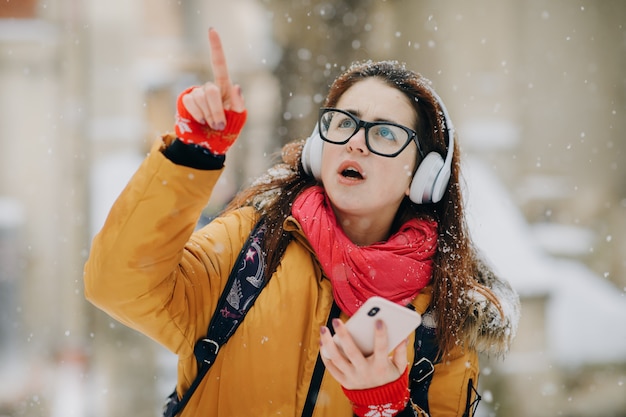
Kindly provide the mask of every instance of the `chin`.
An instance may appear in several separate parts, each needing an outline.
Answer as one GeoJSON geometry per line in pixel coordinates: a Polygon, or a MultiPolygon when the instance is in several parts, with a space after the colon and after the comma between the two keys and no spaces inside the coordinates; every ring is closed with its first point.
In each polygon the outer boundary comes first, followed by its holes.
{"type": "Polygon", "coordinates": [[[339,204],[333,204],[333,209],[335,213],[338,217],[368,217],[379,210],[376,208],[371,208],[366,206],[362,204],[356,204],[353,200],[343,205],[341,201],[339,204]]]}

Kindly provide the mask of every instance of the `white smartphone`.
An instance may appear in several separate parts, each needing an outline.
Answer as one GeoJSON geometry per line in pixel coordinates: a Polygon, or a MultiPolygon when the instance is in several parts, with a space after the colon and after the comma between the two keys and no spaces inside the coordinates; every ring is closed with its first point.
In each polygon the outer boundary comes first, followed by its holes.
{"type": "MultiPolygon", "coordinates": [[[[418,327],[421,323],[421,315],[410,308],[404,307],[381,297],[375,296],[368,299],[345,324],[354,341],[357,346],[365,356],[371,355],[374,350],[374,336],[375,324],[377,320],[381,320],[386,324],[388,335],[388,352],[392,351],[418,327]]],[[[336,344],[341,348],[341,344],[336,335],[333,338],[336,344]]]]}

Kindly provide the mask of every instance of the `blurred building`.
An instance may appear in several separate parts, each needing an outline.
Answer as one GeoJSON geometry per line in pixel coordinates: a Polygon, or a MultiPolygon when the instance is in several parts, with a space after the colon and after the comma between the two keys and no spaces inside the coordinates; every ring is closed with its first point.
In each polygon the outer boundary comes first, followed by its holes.
{"type": "MultiPolygon", "coordinates": [[[[249,109],[249,122],[229,158],[228,168],[206,212],[216,211],[242,186],[272,163],[282,142],[309,134],[330,80],[353,60],[397,58],[428,77],[446,102],[457,127],[464,153],[482,161],[489,179],[498,178],[524,216],[523,229],[509,229],[551,260],[584,262],[587,269],[545,266],[543,257],[529,257],[532,266],[514,263],[519,245],[510,247],[509,258],[494,256],[504,267],[528,268],[528,280],[521,273],[511,278],[523,297],[523,320],[511,360],[490,362],[481,379],[489,395],[482,409],[490,415],[623,415],[626,352],[607,349],[607,357],[558,361],[554,356],[570,331],[558,332],[554,312],[576,308],[558,301],[567,286],[597,286],[614,295],[590,300],[624,299],[626,280],[626,146],[626,79],[626,4],[619,0],[570,2],[481,0],[475,1],[239,0],[235,2],[175,0],[6,0],[0,2],[0,337],[0,405],[0,415],[152,416],[159,413],[160,403],[174,384],[173,359],[152,342],[118,324],[83,301],[82,270],[93,234],[98,230],[112,202],[158,135],[172,128],[175,97],[185,88],[210,78],[206,29],[213,25],[221,32],[233,78],[242,85],[249,109]],[[568,274],[584,278],[553,282],[553,275],[568,274]]],[[[597,308],[599,320],[592,334],[601,341],[617,325],[605,311],[597,308]]],[[[509,209],[496,197],[491,208],[509,209]]],[[[501,248],[511,243],[508,235],[499,240],[501,248]]]]}

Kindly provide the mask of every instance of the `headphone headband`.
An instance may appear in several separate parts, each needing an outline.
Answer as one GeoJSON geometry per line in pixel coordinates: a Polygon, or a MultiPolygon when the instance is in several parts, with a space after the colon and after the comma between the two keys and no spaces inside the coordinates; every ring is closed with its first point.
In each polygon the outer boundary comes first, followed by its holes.
{"type": "Polygon", "coordinates": [[[451,166],[451,162],[453,154],[454,147],[454,143],[455,129],[443,100],[439,96],[431,86],[427,86],[429,90],[437,102],[442,111],[444,118],[445,126],[447,131],[448,145],[448,149],[445,160],[445,165],[451,166]]]}

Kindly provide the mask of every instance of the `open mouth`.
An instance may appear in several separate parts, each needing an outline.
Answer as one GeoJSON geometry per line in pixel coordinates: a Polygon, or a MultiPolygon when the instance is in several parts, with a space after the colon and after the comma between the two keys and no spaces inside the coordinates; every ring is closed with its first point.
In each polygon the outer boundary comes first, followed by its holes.
{"type": "Polygon", "coordinates": [[[362,174],[357,170],[354,168],[347,168],[341,171],[341,175],[346,178],[358,179],[362,179],[364,178],[362,174]]]}
{"type": "Polygon", "coordinates": [[[346,161],[340,165],[338,170],[338,174],[342,177],[346,179],[353,180],[365,180],[366,176],[359,164],[353,161],[346,161]]]}

